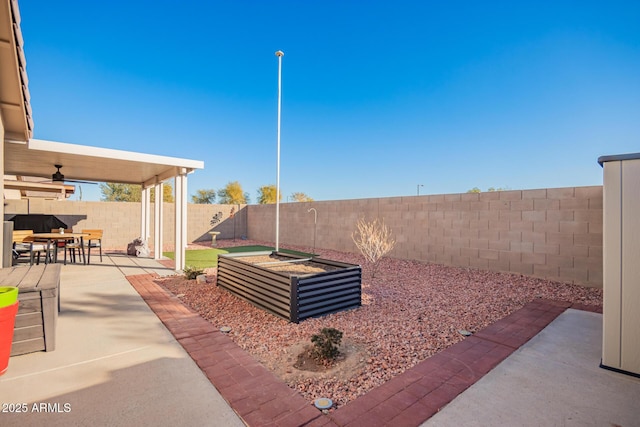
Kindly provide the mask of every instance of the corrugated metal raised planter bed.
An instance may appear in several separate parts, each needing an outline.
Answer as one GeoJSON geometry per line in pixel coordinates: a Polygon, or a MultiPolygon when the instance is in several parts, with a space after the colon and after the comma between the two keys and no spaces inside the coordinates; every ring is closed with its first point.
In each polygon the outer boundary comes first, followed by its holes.
{"type": "Polygon", "coordinates": [[[314,257],[310,258],[278,252],[264,252],[227,253],[218,257],[217,285],[267,311],[295,323],[310,317],[316,317],[361,306],[361,266],[314,257]]]}

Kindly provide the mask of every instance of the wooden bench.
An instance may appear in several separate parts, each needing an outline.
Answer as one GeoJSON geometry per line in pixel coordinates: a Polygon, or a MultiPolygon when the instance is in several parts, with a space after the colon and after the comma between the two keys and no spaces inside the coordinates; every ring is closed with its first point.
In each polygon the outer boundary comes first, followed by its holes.
{"type": "Polygon", "coordinates": [[[55,347],[56,329],[58,314],[60,306],[59,291],[61,264],[56,264],[37,265],[0,269],[0,286],[17,286],[19,290],[18,298],[19,308],[15,323],[14,334],[11,352],[12,356],[38,351],[53,351],[55,347]]]}

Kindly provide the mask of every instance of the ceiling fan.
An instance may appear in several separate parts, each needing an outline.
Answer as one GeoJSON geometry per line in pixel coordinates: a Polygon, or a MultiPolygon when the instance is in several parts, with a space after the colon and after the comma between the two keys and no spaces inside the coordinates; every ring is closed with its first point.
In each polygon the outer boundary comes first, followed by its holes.
{"type": "Polygon", "coordinates": [[[53,183],[61,183],[68,182],[79,183],[94,184],[98,184],[95,182],[79,180],[73,180],[69,179],[65,180],[65,178],[63,174],[62,174],[60,170],[63,166],[55,163],[54,168],[55,166],[57,170],[56,172],[52,174],[52,178],[51,178],[53,183]]]}

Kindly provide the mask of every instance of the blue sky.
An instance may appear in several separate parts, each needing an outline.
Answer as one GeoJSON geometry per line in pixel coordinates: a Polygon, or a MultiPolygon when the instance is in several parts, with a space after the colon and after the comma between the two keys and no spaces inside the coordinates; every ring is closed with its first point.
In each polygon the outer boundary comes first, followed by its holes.
{"type": "MultiPolygon", "coordinates": [[[[282,82],[281,190],[285,200],[292,192],[303,192],[318,200],[414,195],[421,183],[420,194],[460,193],[472,188],[505,187],[516,189],[594,185],[602,184],[602,171],[596,160],[599,156],[640,151],[640,1],[529,2],[343,1],[75,1],[21,0],[20,5],[36,138],[202,160],[206,168],[189,176],[189,194],[199,189],[218,189],[237,179],[255,202],[259,186],[276,183],[277,50],[284,50],[282,82]]],[[[83,186],[84,200],[99,200],[98,186],[83,186]]]]}

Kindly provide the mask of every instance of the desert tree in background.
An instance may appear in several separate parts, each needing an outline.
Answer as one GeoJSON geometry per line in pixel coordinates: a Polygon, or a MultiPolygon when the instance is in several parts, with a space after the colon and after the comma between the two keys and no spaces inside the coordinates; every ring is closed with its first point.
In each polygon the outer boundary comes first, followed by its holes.
{"type": "Polygon", "coordinates": [[[192,203],[197,204],[212,204],[215,202],[216,194],[216,190],[212,189],[198,189],[195,195],[192,195],[192,203]]]}
{"type": "MultiPolygon", "coordinates": [[[[135,202],[139,203],[141,200],[141,186],[136,184],[114,183],[101,183],[99,187],[102,194],[100,199],[104,201],[131,202],[135,202]]],[[[163,185],[163,202],[172,203],[174,202],[173,187],[171,183],[165,182],[163,185]]],[[[151,188],[151,202],[155,202],[155,189],[151,188]]]]}
{"type": "Polygon", "coordinates": [[[218,200],[220,204],[249,204],[249,197],[248,193],[244,192],[241,185],[238,181],[234,181],[229,183],[222,189],[218,190],[217,194],[218,200]]]}
{"type": "MultiPolygon", "coordinates": [[[[276,185],[266,185],[262,186],[258,189],[258,204],[276,204],[276,185]]],[[[280,201],[282,201],[282,194],[280,194],[280,201]]]]}
{"type": "Polygon", "coordinates": [[[292,201],[297,202],[311,202],[315,200],[302,192],[295,192],[290,195],[292,201]]]}

